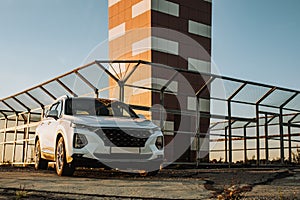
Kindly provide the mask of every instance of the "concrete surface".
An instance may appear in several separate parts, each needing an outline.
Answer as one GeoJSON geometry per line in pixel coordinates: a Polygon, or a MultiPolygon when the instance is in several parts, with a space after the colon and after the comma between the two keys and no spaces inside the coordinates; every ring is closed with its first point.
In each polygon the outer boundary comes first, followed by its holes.
{"type": "Polygon", "coordinates": [[[31,168],[22,168],[0,167],[0,199],[221,199],[300,199],[300,169],[285,169],[281,168],[273,169],[266,168],[230,169],[193,169],[183,170],[165,169],[154,177],[143,177],[113,171],[93,170],[80,170],[76,171],[73,177],[58,177],[53,170],[37,171],[31,168]]]}
{"type": "Polygon", "coordinates": [[[119,197],[124,198],[128,197],[133,198],[142,198],[181,199],[207,199],[212,196],[212,191],[206,190],[204,186],[205,181],[198,179],[191,180],[185,179],[178,180],[154,179],[128,177],[130,178],[119,177],[121,178],[113,177],[112,178],[106,177],[91,178],[77,177],[59,177],[54,173],[46,173],[30,171],[26,172],[19,171],[17,172],[0,172],[0,188],[5,189],[14,189],[27,191],[42,192],[61,194],[71,194],[82,195],[78,199],[88,195],[91,198],[109,197],[114,198],[119,197]]]}

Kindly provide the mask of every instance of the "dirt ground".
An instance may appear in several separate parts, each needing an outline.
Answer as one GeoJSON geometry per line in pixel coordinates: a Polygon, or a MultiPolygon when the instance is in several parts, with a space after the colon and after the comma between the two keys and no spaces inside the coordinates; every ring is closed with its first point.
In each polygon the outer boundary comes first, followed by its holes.
{"type": "Polygon", "coordinates": [[[273,169],[268,168],[210,169],[188,169],[184,170],[176,169],[164,169],[157,175],[153,177],[142,177],[138,175],[98,169],[80,169],[76,171],[73,177],[58,177],[53,170],[36,171],[31,167],[22,168],[10,167],[0,167],[0,199],[300,199],[300,169],[294,169],[281,168],[273,169]]]}

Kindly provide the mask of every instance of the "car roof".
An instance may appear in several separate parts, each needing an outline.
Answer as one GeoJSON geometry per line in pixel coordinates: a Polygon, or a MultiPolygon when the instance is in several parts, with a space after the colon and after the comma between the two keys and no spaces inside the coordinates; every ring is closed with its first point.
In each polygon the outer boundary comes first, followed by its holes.
{"type": "Polygon", "coordinates": [[[104,104],[109,104],[114,102],[118,102],[118,100],[114,99],[106,98],[102,98],[88,97],[70,97],[67,99],[84,99],[97,100],[104,104]]]}

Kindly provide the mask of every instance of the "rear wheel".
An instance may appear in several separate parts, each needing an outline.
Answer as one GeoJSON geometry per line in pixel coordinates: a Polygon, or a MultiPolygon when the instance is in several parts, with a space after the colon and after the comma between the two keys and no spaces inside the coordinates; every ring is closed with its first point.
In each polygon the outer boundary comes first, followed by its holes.
{"type": "Polygon", "coordinates": [[[35,146],[35,168],[36,170],[41,169],[47,169],[48,167],[48,161],[42,158],[41,157],[41,151],[40,142],[38,139],[35,146]]]}
{"type": "Polygon", "coordinates": [[[73,163],[67,163],[66,158],[66,154],[64,140],[61,136],[57,144],[56,151],[56,171],[59,176],[72,176],[75,170],[73,163]]]}

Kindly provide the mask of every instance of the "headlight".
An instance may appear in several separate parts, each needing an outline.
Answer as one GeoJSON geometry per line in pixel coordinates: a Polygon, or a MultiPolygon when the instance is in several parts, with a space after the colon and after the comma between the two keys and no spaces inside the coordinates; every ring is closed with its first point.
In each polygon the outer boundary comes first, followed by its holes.
{"type": "Polygon", "coordinates": [[[87,130],[93,132],[95,132],[97,129],[97,127],[94,127],[82,124],[71,123],[71,127],[75,129],[82,129],[87,130]]]}
{"type": "Polygon", "coordinates": [[[162,131],[161,130],[159,127],[155,127],[157,128],[151,129],[151,133],[153,134],[158,131],[162,131]]]}
{"type": "Polygon", "coordinates": [[[77,133],[75,133],[74,136],[73,143],[73,147],[77,149],[81,149],[82,148],[88,144],[87,137],[86,139],[85,135],[77,133]]]}
{"type": "Polygon", "coordinates": [[[73,128],[82,129],[86,129],[89,127],[83,124],[81,124],[71,123],[71,127],[73,128]]]}
{"type": "Polygon", "coordinates": [[[155,145],[156,146],[158,150],[162,150],[164,147],[164,140],[163,136],[158,136],[156,140],[155,145]]]}

